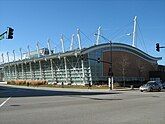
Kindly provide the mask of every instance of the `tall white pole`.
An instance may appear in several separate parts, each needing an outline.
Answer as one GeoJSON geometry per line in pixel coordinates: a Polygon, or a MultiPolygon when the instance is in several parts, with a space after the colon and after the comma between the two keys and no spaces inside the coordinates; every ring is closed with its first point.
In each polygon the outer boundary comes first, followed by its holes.
{"type": "Polygon", "coordinates": [[[53,61],[54,60],[50,59],[51,71],[52,77],[52,81],[54,81],[54,74],[53,65],[53,61]]]}
{"type": "Polygon", "coordinates": [[[30,46],[29,45],[27,46],[28,50],[28,56],[30,60],[30,46]]]}
{"type": "MultiPolygon", "coordinates": [[[[86,82],[85,81],[85,73],[84,66],[84,62],[85,61],[81,60],[82,72],[82,79],[84,86],[86,82]]],[[[80,29],[77,29],[77,35],[79,46],[80,51],[81,49],[81,40],[80,33],[80,29]]]]}
{"type": "Polygon", "coordinates": [[[80,51],[81,49],[81,40],[80,33],[80,29],[77,29],[77,35],[79,47],[80,51]]]}
{"type": "MultiPolygon", "coordinates": [[[[67,66],[66,57],[64,57],[64,61],[65,71],[66,83],[68,83],[68,77],[67,66]]],[[[64,45],[64,38],[62,33],[61,37],[60,41],[61,39],[62,50],[63,54],[65,52],[64,45]]]]}
{"type": "Polygon", "coordinates": [[[136,34],[136,30],[137,20],[137,16],[135,16],[134,19],[134,24],[133,33],[133,37],[132,46],[135,47],[136,47],[135,42],[136,34]]]}
{"type": "MultiPolygon", "coordinates": [[[[15,79],[17,79],[17,69],[16,64],[14,65],[15,69],[15,79]]],[[[13,50],[13,58],[14,56],[13,60],[15,63],[15,50],[13,50]]]]}
{"type": "Polygon", "coordinates": [[[74,34],[72,34],[71,39],[70,50],[73,50],[74,36],[74,34]]]}
{"type": "Polygon", "coordinates": [[[2,62],[4,65],[4,58],[3,53],[1,54],[2,58],[2,62]]]}
{"type": "Polygon", "coordinates": [[[32,64],[33,63],[29,62],[30,71],[31,77],[31,81],[33,79],[33,75],[32,68],[32,64]]]}
{"type": "Polygon", "coordinates": [[[61,35],[61,39],[60,39],[62,47],[62,52],[64,53],[65,52],[64,45],[64,38],[62,33],[61,35]]]}
{"type": "Polygon", "coordinates": [[[22,50],[22,48],[18,49],[20,50],[21,60],[23,59],[22,50]]]}
{"type": "Polygon", "coordinates": [[[39,63],[40,75],[40,80],[44,79],[43,78],[42,72],[42,68],[41,61],[39,59],[39,63]]]}
{"type": "Polygon", "coordinates": [[[13,50],[13,60],[15,63],[15,50],[13,50]]]}
{"type": "MultiPolygon", "coordinates": [[[[11,73],[10,64],[8,65],[9,71],[9,79],[11,79],[11,73]]],[[[9,52],[7,52],[7,58],[9,64],[9,52]]]]}
{"type": "MultiPolygon", "coordinates": [[[[23,63],[21,64],[22,72],[22,79],[24,79],[24,68],[23,63]]],[[[22,61],[23,57],[22,52],[22,48],[18,49],[20,50],[21,60],[22,61]]]]}
{"type": "Polygon", "coordinates": [[[7,58],[9,64],[9,52],[7,52],[7,58]]]}
{"type": "Polygon", "coordinates": [[[96,41],[96,45],[100,44],[99,43],[99,41],[101,33],[101,27],[98,28],[98,29],[96,41]]]}
{"type": "Polygon", "coordinates": [[[49,54],[50,56],[51,54],[51,50],[50,39],[48,39],[47,46],[48,46],[49,54]]]}
{"type": "Polygon", "coordinates": [[[39,42],[37,42],[36,46],[37,50],[38,58],[40,57],[39,50],[39,42]]]}

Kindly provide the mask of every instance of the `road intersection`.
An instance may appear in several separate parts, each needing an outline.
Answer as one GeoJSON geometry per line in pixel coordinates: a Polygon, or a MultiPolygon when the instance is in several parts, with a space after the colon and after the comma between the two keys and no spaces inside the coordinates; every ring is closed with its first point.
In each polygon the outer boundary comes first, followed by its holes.
{"type": "Polygon", "coordinates": [[[0,118],[1,124],[27,124],[31,123],[40,124],[76,124],[122,124],[120,123],[129,124],[149,124],[156,124],[154,123],[165,124],[165,92],[148,92],[142,93],[137,90],[131,91],[111,91],[105,90],[73,89],[68,89],[40,88],[13,86],[0,85],[0,104],[4,104],[0,108],[0,118]],[[5,103],[2,102],[6,101],[5,103]]]}

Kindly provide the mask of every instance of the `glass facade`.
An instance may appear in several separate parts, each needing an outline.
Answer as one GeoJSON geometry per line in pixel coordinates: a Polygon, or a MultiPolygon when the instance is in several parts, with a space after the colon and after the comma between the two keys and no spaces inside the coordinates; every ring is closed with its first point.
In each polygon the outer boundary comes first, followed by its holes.
{"type": "Polygon", "coordinates": [[[91,78],[91,73],[88,61],[85,61],[81,60],[80,56],[67,56],[69,57],[66,57],[65,56],[66,62],[64,61],[64,57],[58,58],[45,59],[32,61],[27,62],[23,62],[19,64],[9,63],[4,67],[5,80],[29,80],[46,80],[51,83],[59,83],[64,82],[69,84],[82,85],[88,84],[88,83],[92,81],[91,78]],[[82,65],[83,63],[83,67],[82,69],[82,65]],[[84,78],[83,76],[84,74],[84,78]]]}

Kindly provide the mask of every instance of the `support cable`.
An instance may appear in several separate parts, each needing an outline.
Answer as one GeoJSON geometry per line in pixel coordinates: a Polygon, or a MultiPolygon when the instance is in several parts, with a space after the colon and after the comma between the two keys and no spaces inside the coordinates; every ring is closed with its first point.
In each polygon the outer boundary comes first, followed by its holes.
{"type": "Polygon", "coordinates": [[[146,52],[148,53],[145,43],[144,38],[142,34],[142,31],[141,31],[139,23],[137,23],[137,26],[139,30],[142,40],[142,42],[144,46],[146,52]]]}

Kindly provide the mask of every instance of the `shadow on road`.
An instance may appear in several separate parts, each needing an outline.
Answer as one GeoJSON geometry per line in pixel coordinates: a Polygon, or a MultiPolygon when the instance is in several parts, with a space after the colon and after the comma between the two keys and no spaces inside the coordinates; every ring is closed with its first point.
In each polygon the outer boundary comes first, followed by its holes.
{"type": "Polygon", "coordinates": [[[82,91],[61,91],[49,90],[35,89],[19,88],[10,87],[0,86],[0,98],[13,97],[29,97],[44,96],[66,96],[81,95],[98,95],[113,94],[120,94],[117,92],[100,92],[90,91],[86,91],[80,92],[82,91]]]}

